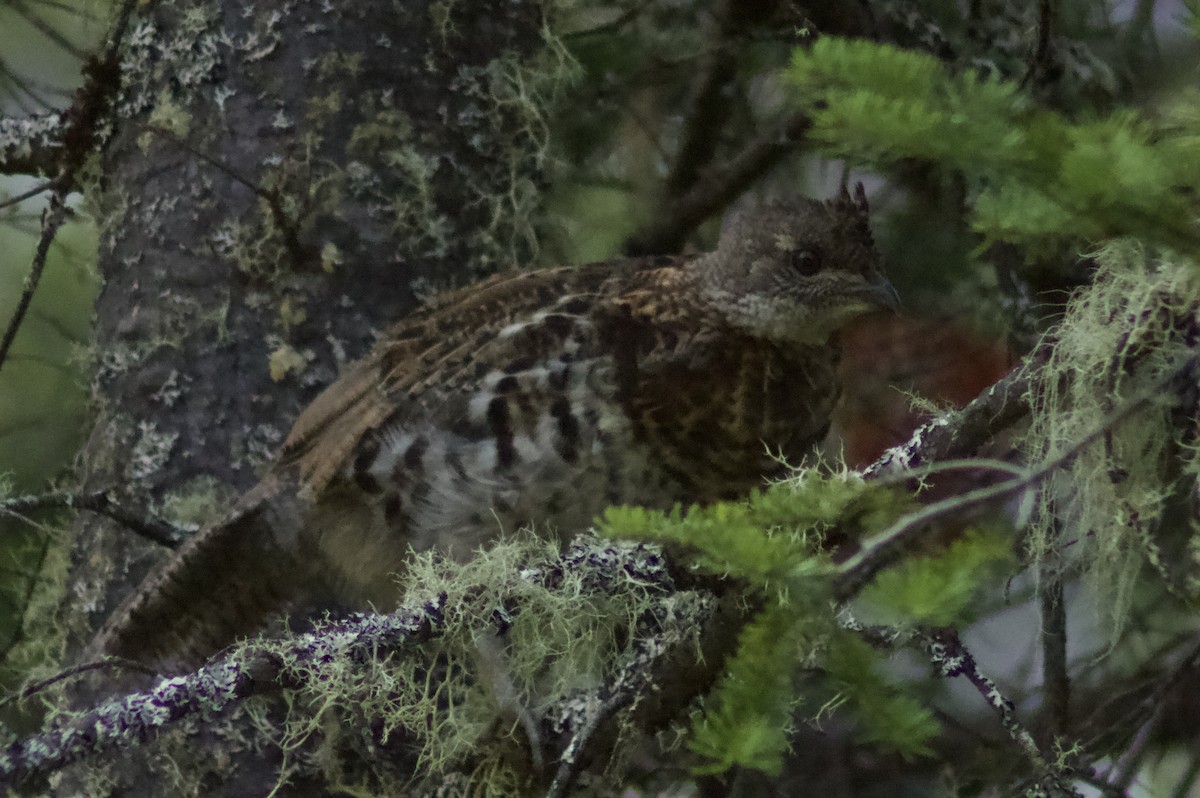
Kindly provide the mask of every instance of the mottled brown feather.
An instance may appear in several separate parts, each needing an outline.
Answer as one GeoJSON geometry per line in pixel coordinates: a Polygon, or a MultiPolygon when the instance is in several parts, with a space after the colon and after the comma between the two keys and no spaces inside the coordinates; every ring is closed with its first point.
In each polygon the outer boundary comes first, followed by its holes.
{"type": "Polygon", "coordinates": [[[279,460],[225,520],[199,533],[118,612],[99,639],[102,651],[128,656],[193,662],[300,598],[326,597],[350,607],[384,606],[397,596],[396,573],[409,548],[440,547],[452,556],[468,555],[500,532],[531,522],[577,531],[608,503],[632,502],[659,507],[737,497],[781,469],[766,447],[797,461],[823,436],[838,391],[831,331],[872,306],[893,304],[895,294],[880,276],[861,194],[824,203],[810,201],[769,207],[725,227],[718,251],[695,257],[657,257],[500,275],[448,293],[385,332],[374,349],[314,400],[295,422],[279,460]],[[819,273],[797,271],[796,254],[827,263],[819,273]]]}
{"type": "Polygon", "coordinates": [[[657,266],[660,272],[675,271],[689,259],[646,258],[627,261],[619,268],[605,262],[533,272],[497,275],[482,282],[445,293],[430,306],[388,329],[374,349],[319,395],[299,416],[283,446],[282,466],[294,466],[304,490],[310,498],[319,495],[342,469],[364,435],[405,410],[405,403],[433,392],[442,395],[463,382],[463,368],[472,353],[494,338],[500,329],[555,302],[577,297],[590,304],[608,288],[616,288],[625,274],[657,266]]]}

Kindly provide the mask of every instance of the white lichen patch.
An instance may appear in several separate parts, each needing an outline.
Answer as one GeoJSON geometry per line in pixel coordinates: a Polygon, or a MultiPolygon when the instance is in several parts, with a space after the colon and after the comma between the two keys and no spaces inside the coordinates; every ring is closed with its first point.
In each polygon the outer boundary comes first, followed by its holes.
{"type": "Polygon", "coordinates": [[[167,461],[179,437],[179,433],[159,430],[152,421],[141,421],[137,423],[138,437],[132,449],[126,469],[127,477],[136,484],[158,473],[167,461]]]}

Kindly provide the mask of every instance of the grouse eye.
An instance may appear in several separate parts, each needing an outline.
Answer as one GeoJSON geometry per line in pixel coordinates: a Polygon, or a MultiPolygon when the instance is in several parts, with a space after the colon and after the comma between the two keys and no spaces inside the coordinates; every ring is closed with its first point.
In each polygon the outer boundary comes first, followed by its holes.
{"type": "Polygon", "coordinates": [[[816,273],[820,269],[821,263],[821,258],[818,250],[810,248],[800,248],[792,252],[790,256],[790,262],[793,269],[802,276],[810,276],[816,273]]]}

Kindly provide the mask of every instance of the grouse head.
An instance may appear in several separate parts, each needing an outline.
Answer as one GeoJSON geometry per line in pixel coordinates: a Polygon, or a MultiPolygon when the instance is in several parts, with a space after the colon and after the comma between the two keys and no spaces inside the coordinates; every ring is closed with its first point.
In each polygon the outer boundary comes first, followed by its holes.
{"type": "Polygon", "coordinates": [[[724,224],[718,248],[699,263],[700,292],[727,324],[741,332],[781,344],[815,345],[826,342],[833,332],[855,317],[877,308],[897,309],[899,296],[880,270],[880,257],[874,245],[868,223],[868,208],[862,185],[858,184],[853,197],[844,189],[839,197],[826,201],[806,200],[774,203],[733,214],[724,224]]]}

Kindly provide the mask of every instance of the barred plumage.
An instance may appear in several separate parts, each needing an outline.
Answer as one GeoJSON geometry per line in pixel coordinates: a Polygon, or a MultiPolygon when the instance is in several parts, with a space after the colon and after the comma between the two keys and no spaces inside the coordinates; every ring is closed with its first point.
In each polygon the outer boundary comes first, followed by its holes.
{"type": "Polygon", "coordinates": [[[316,399],[297,420],[277,464],[226,520],[196,535],[161,573],[151,578],[102,635],[103,650],[124,656],[193,660],[260,626],[266,615],[300,599],[327,599],[343,607],[388,606],[398,595],[397,578],[408,550],[436,547],[463,558],[502,533],[528,525],[569,535],[582,530],[609,503],[660,507],[735,498],[782,471],[778,455],[797,462],[824,436],[838,393],[833,331],[855,316],[896,299],[879,270],[860,186],[858,196],[766,206],[727,222],[716,252],[693,256],[648,258],[500,275],[452,292],[390,329],[373,350],[316,399]]]}

